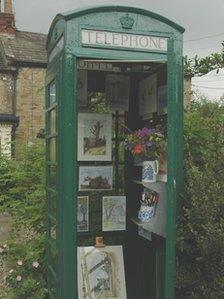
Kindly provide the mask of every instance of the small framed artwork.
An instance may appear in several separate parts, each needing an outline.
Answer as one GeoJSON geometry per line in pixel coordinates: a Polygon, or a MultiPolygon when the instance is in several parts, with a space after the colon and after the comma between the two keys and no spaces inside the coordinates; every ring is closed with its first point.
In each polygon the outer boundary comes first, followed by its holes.
{"type": "Polygon", "coordinates": [[[108,190],[112,190],[113,180],[113,167],[111,166],[80,166],[79,169],[79,191],[95,191],[108,190]]]}
{"type": "Polygon", "coordinates": [[[138,228],[138,235],[150,241],[152,240],[152,233],[149,231],[140,226],[138,228]]]}
{"type": "Polygon", "coordinates": [[[78,70],[77,75],[77,88],[78,106],[81,107],[85,107],[87,104],[87,71],[85,70],[78,70]]]}
{"type": "Polygon", "coordinates": [[[112,157],[111,158],[112,146],[112,115],[110,114],[81,113],[78,114],[78,161],[111,161],[112,157]]]}
{"type": "Polygon", "coordinates": [[[124,264],[123,255],[123,251],[122,246],[107,246],[102,248],[88,247],[78,247],[77,253],[78,267],[77,271],[78,275],[78,297],[81,299],[127,299],[125,280],[124,264]]]}
{"type": "Polygon", "coordinates": [[[89,231],[89,197],[87,196],[78,196],[77,209],[77,231],[80,232],[84,232],[89,231]]]}
{"type": "Polygon", "coordinates": [[[105,196],[104,198],[103,196],[102,207],[102,218],[103,216],[102,223],[102,230],[105,231],[117,231],[126,230],[126,196],[105,196]]]}
{"type": "Polygon", "coordinates": [[[139,86],[139,115],[143,116],[144,115],[148,115],[153,113],[157,111],[157,74],[154,74],[140,81],[139,86]]]}
{"type": "Polygon", "coordinates": [[[167,114],[167,85],[163,85],[163,86],[158,87],[157,104],[157,111],[158,115],[162,115],[167,114]]]}
{"type": "Polygon", "coordinates": [[[123,111],[128,111],[129,109],[129,102],[130,84],[130,80],[129,76],[119,75],[107,75],[106,78],[106,99],[109,110],[110,108],[112,111],[116,110],[123,111]]]}

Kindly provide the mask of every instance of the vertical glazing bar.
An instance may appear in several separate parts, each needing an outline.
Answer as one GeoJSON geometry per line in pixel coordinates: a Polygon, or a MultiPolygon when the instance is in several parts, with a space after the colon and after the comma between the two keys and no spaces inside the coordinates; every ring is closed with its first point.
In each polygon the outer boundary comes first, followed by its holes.
{"type": "MultiPolygon", "coordinates": [[[[176,216],[177,183],[177,170],[179,165],[179,161],[180,155],[178,154],[180,150],[180,145],[179,141],[180,137],[178,124],[179,118],[179,113],[182,113],[178,109],[178,99],[177,88],[178,84],[177,69],[177,58],[179,53],[175,52],[173,39],[170,39],[168,45],[168,174],[167,197],[167,229],[166,252],[166,290],[165,294],[167,299],[174,299],[174,290],[175,268],[175,238],[176,216]]],[[[179,81],[183,78],[181,77],[179,81]]]]}
{"type": "Polygon", "coordinates": [[[119,111],[116,110],[115,115],[115,192],[117,196],[119,192],[119,111]]]}
{"type": "MultiPolygon", "coordinates": [[[[51,225],[49,217],[47,215],[50,211],[50,204],[49,193],[46,189],[45,193],[46,195],[46,237],[48,241],[50,238],[51,225]]],[[[49,87],[48,85],[45,89],[45,109],[47,109],[49,101],[49,87]]],[[[47,267],[47,286],[49,291],[51,288],[52,281],[51,280],[51,275],[49,271],[49,267],[47,267]]],[[[51,260],[51,252],[49,244],[47,243],[46,253],[47,257],[47,265],[49,265],[51,260]]],[[[45,126],[46,134],[49,130],[49,115],[47,111],[45,114],[45,126]]],[[[45,160],[45,161],[49,161],[49,141],[45,140],[46,145],[45,160]]],[[[46,178],[46,186],[48,186],[49,178],[49,167],[46,162],[45,166],[46,178]]]]}
{"type": "Polygon", "coordinates": [[[77,247],[76,232],[76,200],[77,178],[76,174],[77,162],[77,144],[76,146],[77,139],[76,134],[77,130],[76,119],[76,98],[74,100],[76,81],[74,56],[66,52],[63,57],[62,66],[62,72],[61,85],[59,97],[59,155],[58,159],[59,165],[59,204],[60,208],[59,227],[59,236],[60,234],[59,247],[59,299],[77,299],[77,262],[76,251],[77,247]]]}

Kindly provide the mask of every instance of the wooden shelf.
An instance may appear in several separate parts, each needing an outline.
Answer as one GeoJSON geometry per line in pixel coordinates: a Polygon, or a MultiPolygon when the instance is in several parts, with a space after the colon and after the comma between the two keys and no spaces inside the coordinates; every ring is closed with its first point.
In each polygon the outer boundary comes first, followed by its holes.
{"type": "Polygon", "coordinates": [[[142,227],[144,223],[136,217],[132,217],[130,220],[135,224],[138,226],[142,227]]]}
{"type": "Polygon", "coordinates": [[[165,182],[160,182],[158,181],[154,183],[148,183],[136,180],[133,180],[134,183],[139,184],[145,187],[158,193],[161,191],[161,185],[163,185],[167,183],[165,182]]]}

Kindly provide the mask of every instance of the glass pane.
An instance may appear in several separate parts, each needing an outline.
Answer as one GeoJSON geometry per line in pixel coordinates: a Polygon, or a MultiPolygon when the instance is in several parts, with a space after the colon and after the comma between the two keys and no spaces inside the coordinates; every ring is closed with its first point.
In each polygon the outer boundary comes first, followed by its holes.
{"type": "Polygon", "coordinates": [[[124,173],[125,175],[124,170],[124,165],[120,165],[118,169],[119,174],[118,172],[119,184],[119,188],[124,188],[125,184],[124,184],[125,182],[125,180],[124,173]]]}
{"type": "Polygon", "coordinates": [[[57,167],[53,165],[54,166],[50,166],[49,173],[49,186],[55,188],[57,185],[57,167]]]}
{"type": "Polygon", "coordinates": [[[49,141],[49,160],[52,162],[56,162],[56,138],[51,138],[49,141]]]}
{"type": "Polygon", "coordinates": [[[56,109],[55,109],[49,112],[49,134],[55,134],[57,130],[56,129],[56,109]]]}
{"type": "Polygon", "coordinates": [[[49,87],[49,94],[50,92],[49,97],[49,106],[50,106],[56,102],[56,86],[55,82],[52,82],[49,87]]]}
{"type": "Polygon", "coordinates": [[[122,141],[119,145],[118,150],[119,162],[124,162],[125,160],[125,154],[124,145],[122,141]]]}
{"type": "Polygon", "coordinates": [[[50,208],[50,213],[56,220],[57,216],[57,196],[52,194],[51,193],[49,200],[50,198],[50,206],[49,204],[50,208]]]}

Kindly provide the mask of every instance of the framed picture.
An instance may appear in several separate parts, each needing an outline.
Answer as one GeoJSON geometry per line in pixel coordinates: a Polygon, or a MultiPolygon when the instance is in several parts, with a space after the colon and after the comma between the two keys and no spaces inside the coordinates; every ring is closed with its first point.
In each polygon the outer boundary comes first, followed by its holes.
{"type": "Polygon", "coordinates": [[[105,231],[117,231],[126,230],[126,196],[105,196],[104,198],[103,196],[102,207],[102,218],[103,216],[102,223],[102,230],[105,231]]]}
{"type": "Polygon", "coordinates": [[[152,240],[152,233],[149,231],[140,226],[138,228],[138,235],[150,241],[152,240]]]}
{"type": "Polygon", "coordinates": [[[111,158],[112,146],[112,115],[110,114],[81,113],[78,114],[78,161],[111,161],[112,157],[111,158]]]}
{"type": "Polygon", "coordinates": [[[81,107],[85,107],[87,104],[87,71],[85,70],[78,70],[77,75],[77,88],[78,106],[81,107]]]}
{"type": "Polygon", "coordinates": [[[91,191],[112,190],[113,180],[113,167],[111,166],[80,166],[79,169],[79,191],[91,191]]]}
{"type": "Polygon", "coordinates": [[[122,246],[107,246],[103,248],[87,247],[78,247],[77,253],[78,265],[78,297],[81,299],[127,299],[126,291],[125,278],[124,266],[123,253],[122,246]]]}
{"type": "Polygon", "coordinates": [[[157,74],[154,74],[140,81],[139,86],[139,115],[142,115],[140,116],[151,114],[157,111],[157,74]]]}
{"type": "Polygon", "coordinates": [[[87,196],[80,196],[78,197],[77,208],[77,231],[80,232],[84,232],[89,231],[89,197],[87,196]]]}
{"type": "Polygon", "coordinates": [[[108,107],[113,111],[115,110],[124,111],[128,111],[129,109],[129,102],[130,84],[130,80],[129,76],[119,75],[107,75],[106,78],[106,99],[108,107]]]}
{"type": "Polygon", "coordinates": [[[167,113],[167,85],[163,85],[163,86],[158,87],[157,104],[157,111],[158,115],[168,114],[167,113]]]}

